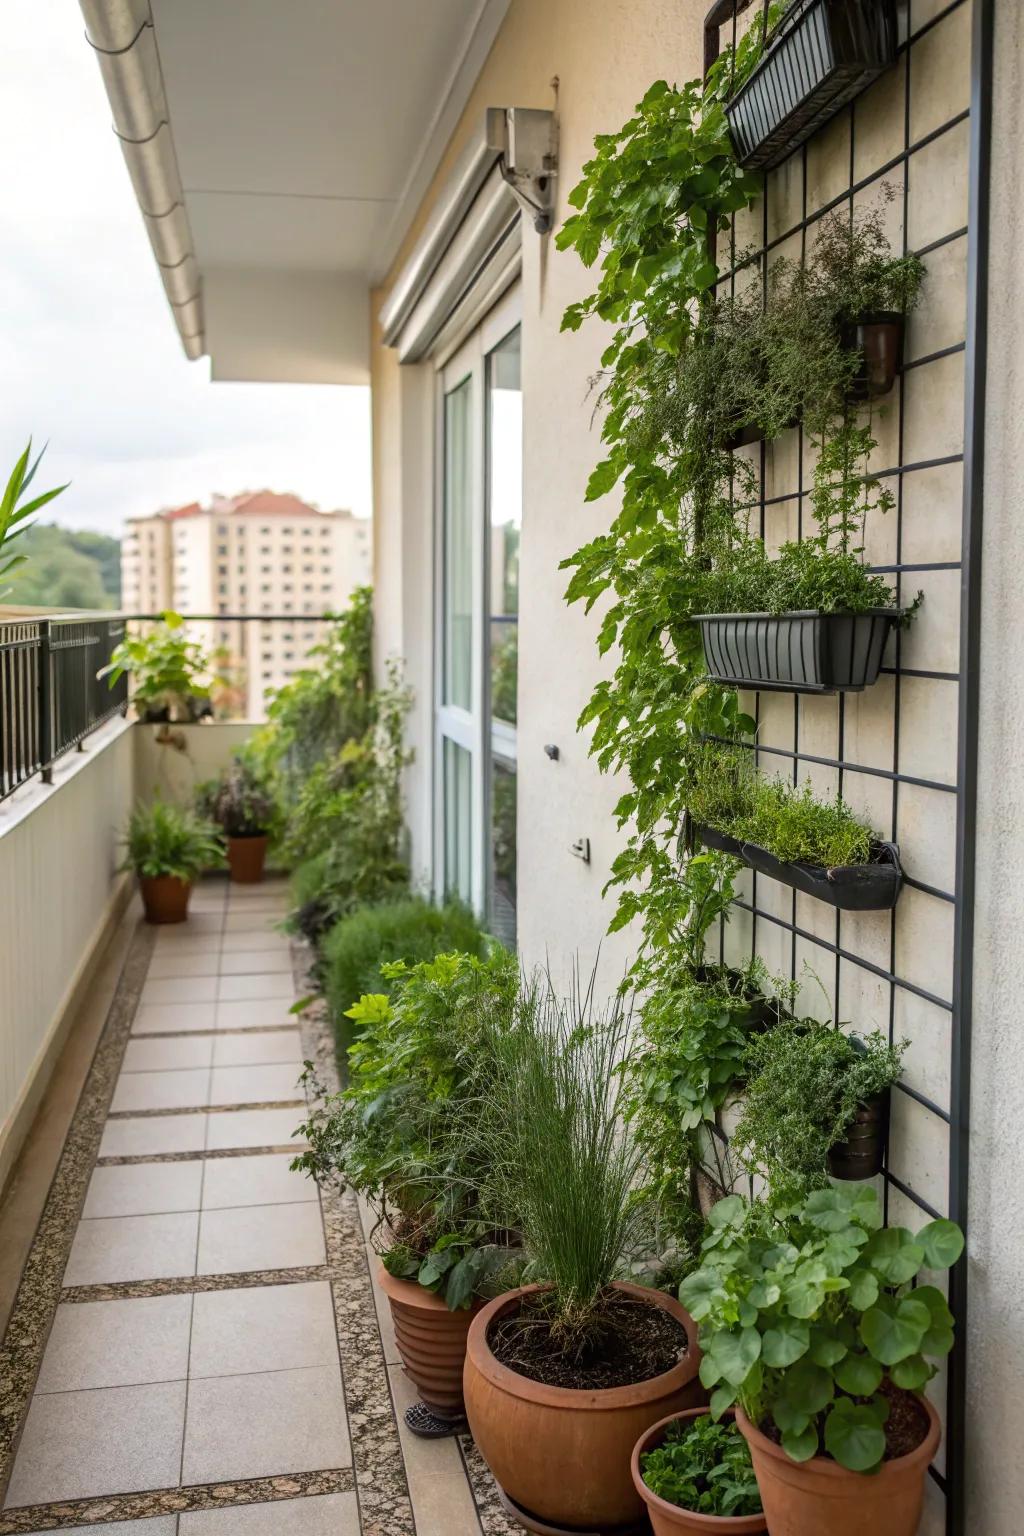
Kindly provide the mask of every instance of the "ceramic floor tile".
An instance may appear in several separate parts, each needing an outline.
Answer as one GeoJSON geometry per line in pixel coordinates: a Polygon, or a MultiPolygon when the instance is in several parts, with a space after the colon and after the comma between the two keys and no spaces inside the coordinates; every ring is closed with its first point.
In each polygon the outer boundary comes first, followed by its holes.
{"type": "Polygon", "coordinates": [[[158,943],[170,942],[187,943],[198,938],[204,939],[218,936],[223,928],[224,918],[223,909],[213,913],[205,912],[191,914],[184,924],[163,925],[158,935],[158,943]]]}
{"type": "Polygon", "coordinates": [[[212,1070],[208,1102],[213,1106],[240,1104],[282,1103],[303,1098],[303,1091],[298,1085],[299,1070],[293,1062],[267,1065],[252,1065],[232,1067],[216,1067],[212,1070]]]}
{"type": "Polygon", "coordinates": [[[280,1475],[348,1466],[351,1458],[338,1366],[198,1380],[190,1384],[182,1479],[186,1484],[280,1475]]]}
{"type": "Polygon", "coordinates": [[[218,1150],[251,1147],[288,1146],[294,1143],[297,1148],[306,1144],[292,1135],[305,1117],[305,1108],[296,1106],[292,1108],[211,1113],[207,1118],[207,1150],[218,1150]]]}
{"type": "Polygon", "coordinates": [[[207,1031],[215,1027],[216,1007],[215,1003],[173,1003],[144,1005],[139,1008],[133,1022],[132,1033],[136,1035],[159,1033],[179,1033],[197,1031],[207,1031]]]}
{"type": "Polygon", "coordinates": [[[289,1000],[295,997],[294,981],[289,971],[278,973],[264,973],[221,976],[218,982],[217,1001],[222,1002],[257,1000],[284,998],[289,1000]]]}
{"type": "Polygon", "coordinates": [[[151,1163],[96,1168],[92,1174],[82,1214],[84,1218],[128,1216],[199,1210],[203,1180],[203,1163],[199,1159],[166,1163],[151,1163]]]}
{"type": "Polygon", "coordinates": [[[155,939],[154,956],[173,952],[179,954],[192,954],[219,953],[223,936],[220,932],[196,933],[190,930],[188,925],[181,927],[171,925],[158,928],[155,939]]]}
{"type": "Polygon", "coordinates": [[[309,1266],[325,1262],[325,1244],[319,1203],[300,1203],[204,1211],[200,1218],[198,1274],[223,1274],[309,1266]]]}
{"type": "Polygon", "coordinates": [[[141,1006],[214,1001],[217,995],[217,979],[213,976],[183,977],[173,977],[148,981],[144,984],[140,999],[141,1006]]]}
{"type": "Polygon", "coordinates": [[[86,1527],[79,1526],[48,1531],[45,1536],[82,1536],[86,1530],[89,1536],[176,1536],[176,1516],[170,1515],[135,1521],[118,1522],[114,1524],[90,1525],[86,1527]]]}
{"type": "Polygon", "coordinates": [[[129,1040],[122,1065],[122,1072],[155,1071],[210,1067],[213,1054],[213,1038],[196,1033],[178,1037],[137,1038],[129,1040]]]}
{"type": "Polygon", "coordinates": [[[289,1012],[290,1002],[288,998],[273,998],[273,999],[220,1002],[215,1006],[216,1029],[238,1029],[272,1027],[294,1027],[296,1017],[289,1012]]]}
{"type": "Polygon", "coordinates": [[[154,1155],[178,1152],[202,1151],[206,1145],[207,1117],[202,1113],[180,1115],[146,1116],[135,1119],[110,1119],[105,1126],[99,1150],[99,1157],[154,1155]]]}
{"type": "Polygon", "coordinates": [[[261,973],[291,973],[292,965],[290,951],[286,948],[269,951],[224,953],[220,958],[220,975],[251,974],[256,964],[261,973]]]}
{"type": "Polygon", "coordinates": [[[60,1392],[185,1379],[187,1375],[192,1297],[185,1295],[58,1305],[37,1384],[37,1393],[60,1392]]]}
{"type": "Polygon", "coordinates": [[[213,1050],[213,1064],[218,1067],[225,1066],[290,1063],[301,1065],[303,1060],[301,1037],[299,1030],[295,1028],[217,1035],[213,1050]]]}
{"type": "Polygon", "coordinates": [[[228,902],[277,898],[287,900],[290,886],[286,876],[267,874],[262,881],[253,883],[229,883],[228,892],[228,902]]]}
{"type": "Polygon", "coordinates": [[[263,932],[252,929],[231,930],[224,934],[222,942],[222,952],[225,956],[237,953],[261,953],[290,952],[291,942],[287,935],[276,932],[263,932]]]}
{"type": "Polygon", "coordinates": [[[202,1195],[202,1210],[210,1210],[246,1206],[285,1204],[315,1201],[318,1193],[315,1183],[303,1173],[290,1170],[291,1154],[268,1154],[260,1156],[212,1159],[207,1163],[202,1195]]]}
{"type": "Polygon", "coordinates": [[[204,1107],[208,1102],[211,1071],[203,1069],[122,1073],[117,1082],[111,1106],[112,1112],[204,1107]]]}
{"type": "Polygon", "coordinates": [[[329,1283],[319,1282],[251,1288],[197,1294],[192,1322],[189,1374],[194,1378],[302,1368],[332,1364],[337,1353],[335,1322],[329,1283]]]}
{"type": "Polygon", "coordinates": [[[170,978],[215,976],[218,972],[220,963],[220,946],[215,944],[199,952],[188,950],[181,952],[175,949],[163,949],[154,953],[147,972],[147,981],[170,978]]]}
{"type": "MultiPolygon", "coordinates": [[[[199,1214],[192,1212],[142,1216],[92,1219],[81,1222],[75,1236],[63,1280],[65,1286],[194,1275],[199,1214]]],[[[304,1206],[272,1208],[283,1211],[314,1209],[304,1206]]]]}
{"type": "Polygon", "coordinates": [[[181,1515],[178,1536],[360,1536],[357,1496],[352,1492],[197,1512],[188,1512],[181,1515]]]}
{"type": "Polygon", "coordinates": [[[274,932],[277,919],[274,915],[246,908],[237,907],[228,912],[224,925],[224,933],[228,934],[246,931],[274,932]]]}
{"type": "Polygon", "coordinates": [[[6,1507],[147,1490],[178,1485],[185,1404],[186,1386],[184,1381],[96,1390],[35,1396],[26,1421],[7,1494],[6,1507]]]}

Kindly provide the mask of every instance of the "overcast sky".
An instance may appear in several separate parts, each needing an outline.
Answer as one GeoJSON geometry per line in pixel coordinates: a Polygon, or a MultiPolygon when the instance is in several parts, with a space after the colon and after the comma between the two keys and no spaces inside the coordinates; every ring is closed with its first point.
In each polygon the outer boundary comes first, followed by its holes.
{"type": "Polygon", "coordinates": [[[72,486],[52,509],[55,522],[120,534],[124,518],[222,493],[265,487],[293,491],[321,505],[370,514],[369,395],[363,388],[210,383],[208,360],[185,360],[122,157],[111,129],[109,106],[76,0],[1,0],[3,46],[0,50],[0,469],[4,479],[30,433],[51,443],[45,464],[46,484],[71,479],[72,486]]]}

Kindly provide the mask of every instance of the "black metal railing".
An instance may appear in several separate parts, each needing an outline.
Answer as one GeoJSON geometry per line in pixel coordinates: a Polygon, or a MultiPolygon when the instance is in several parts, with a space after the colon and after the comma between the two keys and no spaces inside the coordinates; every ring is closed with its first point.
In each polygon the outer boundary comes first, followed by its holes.
{"type": "Polygon", "coordinates": [[[45,782],[49,782],[54,761],[81,743],[88,734],[128,706],[127,678],[122,678],[112,686],[97,676],[125,634],[125,616],[103,612],[0,620],[0,801],[40,772],[45,782]]]}

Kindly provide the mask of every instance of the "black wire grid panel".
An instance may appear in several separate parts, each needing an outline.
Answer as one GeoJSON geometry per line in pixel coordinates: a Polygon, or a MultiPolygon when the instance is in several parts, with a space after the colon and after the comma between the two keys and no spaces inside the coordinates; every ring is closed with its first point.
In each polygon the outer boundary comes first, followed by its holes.
{"type": "MultiPolygon", "coordinates": [[[[735,963],[749,949],[776,971],[804,981],[801,1002],[810,1011],[911,1041],[903,1080],[894,1096],[889,1152],[881,1188],[888,1220],[913,1226],[941,1214],[967,1225],[977,703],[992,26],[994,0],[899,0],[897,64],[766,179],[764,196],[719,243],[720,292],[733,293],[768,271],[775,256],[802,260],[813,248],[815,226],[824,215],[875,205],[887,185],[894,194],[885,214],[894,249],[921,254],[928,269],[922,304],[909,323],[903,374],[891,396],[875,405],[872,424],[879,446],[870,468],[892,488],[896,506],[866,529],[867,555],[875,569],[891,575],[903,605],[922,589],[926,598],[914,629],[892,639],[879,682],[864,694],[823,698],[768,693],[748,696],[758,728],[755,750],[761,771],[812,780],[819,793],[840,793],[883,836],[899,843],[908,880],[892,913],[841,913],[746,870],[732,920],[719,937],[721,959],[735,963]]],[[[932,1390],[945,1418],[944,1447],[931,1473],[946,1514],[931,1513],[950,1536],[964,1536],[966,1262],[949,1276],[958,1345],[932,1390]]],[[[773,444],[745,448],[759,474],[759,497],[751,511],[769,545],[803,535],[813,458],[799,426],[773,444]]],[[[705,66],[746,26],[762,24],[765,0],[719,0],[707,16],[705,66]]],[[[728,1149],[721,1131],[712,1145],[728,1149]]]]}

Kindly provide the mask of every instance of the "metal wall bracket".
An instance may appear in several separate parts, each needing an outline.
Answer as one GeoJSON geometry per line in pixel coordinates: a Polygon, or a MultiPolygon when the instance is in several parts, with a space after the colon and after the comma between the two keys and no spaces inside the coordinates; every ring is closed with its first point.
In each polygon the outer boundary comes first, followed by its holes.
{"type": "Polygon", "coordinates": [[[525,212],[531,217],[535,230],[541,234],[549,232],[552,224],[557,163],[554,114],[548,110],[510,107],[487,109],[487,143],[498,152],[502,177],[525,212]]]}

